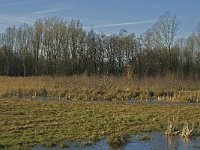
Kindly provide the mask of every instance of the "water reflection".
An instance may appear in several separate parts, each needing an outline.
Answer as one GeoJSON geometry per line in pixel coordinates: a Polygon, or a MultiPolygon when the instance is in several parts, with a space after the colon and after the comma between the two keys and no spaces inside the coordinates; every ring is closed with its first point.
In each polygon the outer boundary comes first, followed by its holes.
{"type": "MultiPolygon", "coordinates": [[[[123,150],[168,150],[195,150],[200,149],[200,138],[196,137],[197,138],[192,138],[189,140],[185,140],[181,138],[178,136],[169,136],[159,133],[150,133],[145,135],[148,135],[151,139],[152,140],[144,141],[139,140],[139,138],[142,135],[132,136],[127,144],[117,148],[110,148],[106,140],[103,140],[93,145],[87,146],[81,146],[81,144],[73,143],[68,143],[69,147],[67,148],[66,149],[75,150],[116,150],[114,149],[123,150]]],[[[33,150],[57,150],[61,149],[59,146],[56,146],[52,148],[47,148],[40,146],[36,146],[38,147],[33,148],[33,150]]],[[[62,149],[64,149],[66,148],[62,148],[62,149]]]]}
{"type": "Polygon", "coordinates": [[[179,137],[177,136],[172,136],[166,135],[166,140],[168,147],[171,147],[171,149],[176,150],[177,150],[178,146],[178,141],[179,137]]]}
{"type": "Polygon", "coordinates": [[[151,134],[147,134],[151,137],[151,141],[136,141],[134,140],[126,145],[124,149],[129,150],[133,149],[154,150],[195,150],[199,147],[200,149],[200,140],[198,137],[189,139],[186,140],[181,138],[178,136],[168,136],[163,134],[157,133],[149,133],[151,134]]]}

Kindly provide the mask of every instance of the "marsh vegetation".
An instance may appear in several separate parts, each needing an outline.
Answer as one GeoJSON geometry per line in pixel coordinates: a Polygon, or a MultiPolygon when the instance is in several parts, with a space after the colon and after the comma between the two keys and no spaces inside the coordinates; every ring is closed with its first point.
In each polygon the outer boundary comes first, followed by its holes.
{"type": "MultiPolygon", "coordinates": [[[[66,142],[73,141],[86,141],[83,145],[88,145],[93,144],[101,140],[106,138],[108,143],[112,147],[116,147],[127,143],[131,135],[146,132],[157,131],[164,133],[167,129],[167,134],[171,136],[175,133],[186,139],[195,136],[199,135],[199,122],[200,104],[189,102],[198,102],[200,94],[199,81],[188,79],[183,79],[170,76],[138,79],[139,78],[128,79],[125,77],[99,76],[95,76],[89,77],[84,75],[82,76],[60,77],[0,77],[0,128],[0,144],[1,148],[10,149],[29,149],[34,146],[41,145],[51,147],[55,145],[59,145],[59,147],[67,147],[66,142]],[[142,103],[148,100],[154,100],[156,103],[142,103]],[[165,103],[159,103],[160,100],[165,103]]],[[[145,135],[140,138],[141,141],[147,141],[151,139],[145,135]]]]}
{"type": "Polygon", "coordinates": [[[75,101],[77,102],[69,101],[39,101],[12,98],[0,100],[0,144],[1,148],[14,149],[28,149],[37,145],[52,146],[56,144],[64,145],[62,143],[66,141],[91,141],[96,142],[107,137],[110,145],[117,144],[117,145],[124,144],[129,136],[135,134],[154,131],[164,132],[167,128],[167,120],[174,114],[179,113],[179,121],[178,128],[181,128],[185,121],[192,122],[194,123],[194,127],[196,130],[199,126],[199,116],[200,110],[198,105],[189,106],[184,104],[174,105],[139,104],[132,105],[121,102],[94,102],[75,101]]]}
{"type": "Polygon", "coordinates": [[[167,102],[198,102],[200,99],[200,81],[196,80],[179,78],[173,75],[169,76],[161,77],[148,77],[140,79],[136,78],[132,79],[128,79],[125,77],[101,76],[97,76],[89,77],[84,75],[82,76],[60,77],[0,77],[0,97],[3,98],[13,97],[24,98],[29,98],[36,99],[40,97],[51,97],[57,99],[61,99],[73,101],[75,100],[86,101],[139,101],[154,100],[167,102]]]}

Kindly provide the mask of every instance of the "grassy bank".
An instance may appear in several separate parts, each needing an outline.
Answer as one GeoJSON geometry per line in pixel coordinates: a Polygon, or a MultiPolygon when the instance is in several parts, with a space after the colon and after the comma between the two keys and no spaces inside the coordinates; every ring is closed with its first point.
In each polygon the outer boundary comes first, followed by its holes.
{"type": "Polygon", "coordinates": [[[44,145],[51,146],[55,144],[61,144],[65,141],[73,140],[74,141],[86,140],[95,141],[99,140],[105,137],[109,137],[110,140],[118,140],[114,137],[123,137],[119,135],[128,135],[142,132],[157,131],[166,131],[167,123],[168,118],[178,113],[180,126],[182,126],[186,120],[189,122],[194,122],[195,127],[199,126],[199,122],[200,106],[189,106],[181,104],[179,105],[164,105],[136,104],[132,105],[123,103],[105,102],[76,102],[54,101],[39,101],[27,100],[5,99],[0,101],[0,148],[28,149],[29,148],[36,145],[44,145]]]}
{"type": "Polygon", "coordinates": [[[120,77],[98,77],[76,76],[71,77],[25,77],[27,78],[19,77],[0,77],[0,98],[15,97],[22,97],[26,96],[31,97],[47,96],[54,97],[58,97],[70,100],[99,100],[122,101],[130,100],[132,99],[137,100],[156,99],[162,101],[200,101],[200,81],[191,80],[187,79],[182,79],[172,76],[160,77],[152,78],[134,79],[130,80],[120,77]]]}

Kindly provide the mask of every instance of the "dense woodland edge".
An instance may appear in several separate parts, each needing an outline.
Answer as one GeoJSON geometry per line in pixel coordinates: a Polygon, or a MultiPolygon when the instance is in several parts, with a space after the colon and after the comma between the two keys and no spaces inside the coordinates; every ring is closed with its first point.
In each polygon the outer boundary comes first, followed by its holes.
{"type": "Polygon", "coordinates": [[[8,27],[5,32],[0,34],[0,75],[5,76],[24,76],[47,75],[78,75],[82,74],[93,75],[127,75],[132,77],[157,76],[163,76],[169,74],[174,74],[180,77],[189,77],[197,79],[200,78],[200,23],[195,32],[186,38],[176,38],[180,23],[176,15],[170,13],[170,12],[166,12],[160,16],[153,26],[137,38],[134,33],[129,33],[125,30],[121,30],[118,34],[108,35],[104,33],[97,33],[92,28],[89,32],[83,27],[79,20],[75,20],[67,21],[57,17],[51,17],[36,20],[33,25],[24,24],[19,27],[8,27]]]}

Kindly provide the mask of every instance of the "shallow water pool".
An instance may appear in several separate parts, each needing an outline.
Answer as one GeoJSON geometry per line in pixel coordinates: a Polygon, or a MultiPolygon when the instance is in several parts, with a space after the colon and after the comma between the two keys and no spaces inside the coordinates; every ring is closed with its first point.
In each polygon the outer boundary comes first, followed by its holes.
{"type": "Polygon", "coordinates": [[[86,146],[82,146],[85,145],[81,143],[69,142],[67,143],[68,147],[66,148],[60,148],[59,146],[55,146],[51,148],[49,148],[42,146],[37,146],[32,149],[35,150],[65,150],[63,149],[72,150],[111,150],[115,149],[124,150],[195,150],[200,149],[200,137],[198,137],[190,138],[189,140],[185,140],[177,136],[170,137],[160,133],[147,133],[147,134],[131,136],[128,143],[117,148],[113,148],[109,146],[106,139],[100,141],[92,145],[86,146]],[[150,137],[150,140],[148,140],[144,141],[140,140],[143,135],[146,135],[150,137]]]}

